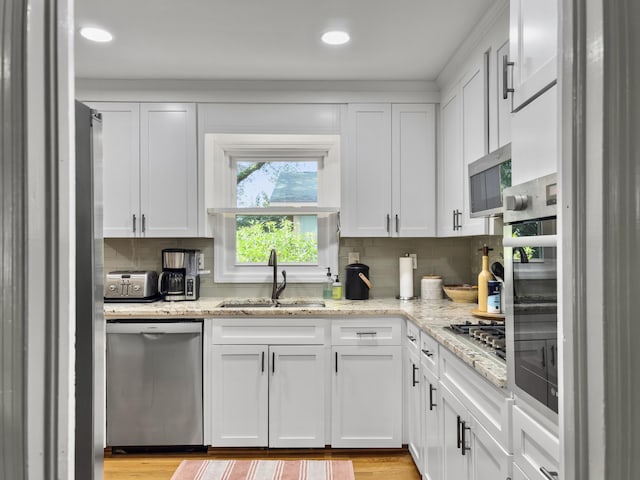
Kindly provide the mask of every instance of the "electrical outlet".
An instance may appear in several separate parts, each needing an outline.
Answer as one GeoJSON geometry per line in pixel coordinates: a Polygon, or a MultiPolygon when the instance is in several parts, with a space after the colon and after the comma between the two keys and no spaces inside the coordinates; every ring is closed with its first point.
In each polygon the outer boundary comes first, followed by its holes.
{"type": "Polygon", "coordinates": [[[409,256],[412,258],[413,262],[413,269],[416,270],[417,268],[417,254],[410,254],[409,256]]]}
{"type": "Polygon", "coordinates": [[[204,270],[205,268],[204,253],[199,253],[198,256],[198,270],[204,270]]]}
{"type": "Polygon", "coordinates": [[[360,256],[359,252],[349,252],[348,255],[348,262],[349,264],[360,263],[360,256]]]}

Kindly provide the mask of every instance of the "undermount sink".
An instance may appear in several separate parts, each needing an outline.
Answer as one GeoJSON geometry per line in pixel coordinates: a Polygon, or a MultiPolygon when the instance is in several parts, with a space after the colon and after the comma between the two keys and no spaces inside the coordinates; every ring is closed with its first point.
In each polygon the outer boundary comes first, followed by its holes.
{"type": "Polygon", "coordinates": [[[298,300],[294,299],[286,300],[279,300],[273,301],[269,299],[252,299],[247,300],[230,300],[226,301],[220,305],[220,308],[232,308],[236,309],[251,308],[323,308],[326,306],[325,302],[318,300],[298,300]]]}
{"type": "Polygon", "coordinates": [[[281,308],[323,308],[326,306],[325,302],[319,300],[315,301],[298,300],[294,300],[290,301],[284,300],[286,301],[277,301],[275,306],[281,308]]]}

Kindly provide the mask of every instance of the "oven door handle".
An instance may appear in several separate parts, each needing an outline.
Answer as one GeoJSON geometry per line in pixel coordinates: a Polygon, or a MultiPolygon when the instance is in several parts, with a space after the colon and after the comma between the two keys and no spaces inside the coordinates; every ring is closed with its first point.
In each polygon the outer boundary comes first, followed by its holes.
{"type": "Polygon", "coordinates": [[[539,236],[513,237],[503,237],[503,247],[509,247],[513,248],[522,247],[558,247],[558,235],[541,235],[539,236]]]}

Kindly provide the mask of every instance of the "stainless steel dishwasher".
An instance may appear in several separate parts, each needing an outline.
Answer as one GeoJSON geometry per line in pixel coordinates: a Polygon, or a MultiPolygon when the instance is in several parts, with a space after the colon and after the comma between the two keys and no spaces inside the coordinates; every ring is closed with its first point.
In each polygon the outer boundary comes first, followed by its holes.
{"type": "Polygon", "coordinates": [[[202,321],[134,321],[109,321],[106,328],[106,429],[108,446],[186,446],[203,444],[203,426],[202,321]]]}

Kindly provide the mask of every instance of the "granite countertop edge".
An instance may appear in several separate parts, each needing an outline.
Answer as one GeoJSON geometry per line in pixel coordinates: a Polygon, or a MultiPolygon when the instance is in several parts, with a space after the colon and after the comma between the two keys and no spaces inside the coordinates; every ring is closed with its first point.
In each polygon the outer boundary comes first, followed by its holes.
{"type": "MultiPolygon", "coordinates": [[[[463,323],[468,320],[477,323],[477,319],[471,315],[471,310],[478,305],[465,303],[455,303],[449,300],[400,300],[391,298],[362,300],[338,300],[324,299],[325,307],[265,308],[240,307],[236,308],[222,308],[221,304],[238,299],[211,297],[195,301],[175,302],[129,303],[104,303],[104,311],[106,320],[122,319],[197,318],[258,316],[266,317],[306,316],[310,317],[379,316],[402,316],[413,322],[456,356],[498,388],[506,388],[506,364],[498,360],[480,346],[463,340],[445,327],[453,323],[463,323]]],[[[318,301],[318,299],[294,299],[301,300],[318,301]]],[[[258,302],[265,299],[252,299],[258,302]]]]}

